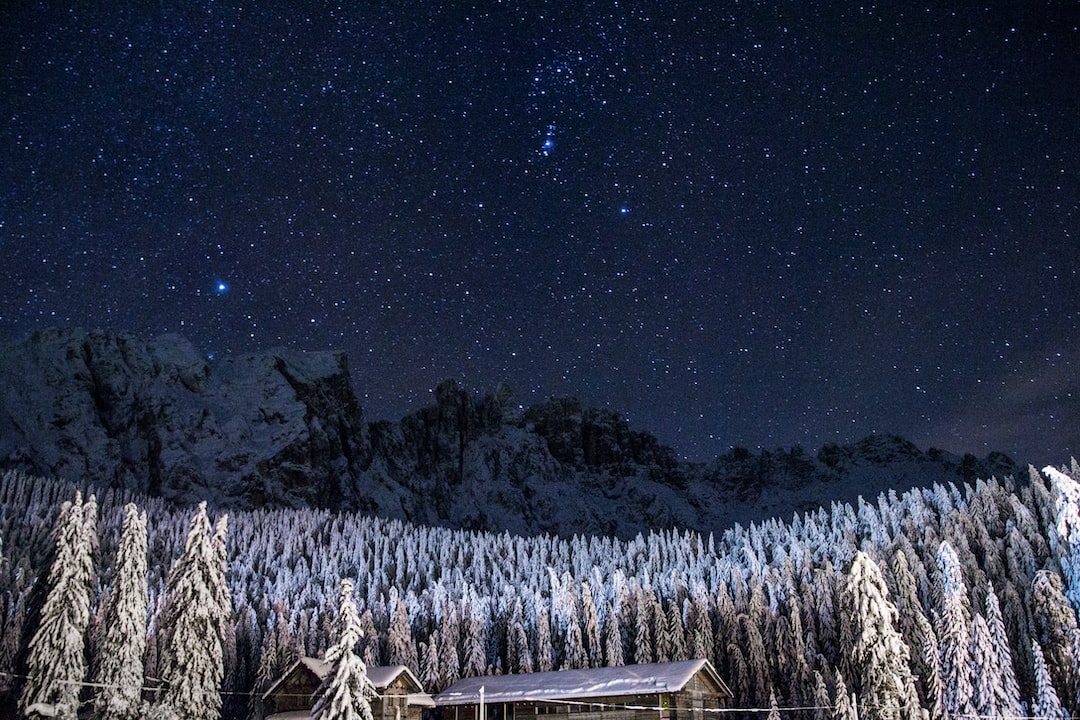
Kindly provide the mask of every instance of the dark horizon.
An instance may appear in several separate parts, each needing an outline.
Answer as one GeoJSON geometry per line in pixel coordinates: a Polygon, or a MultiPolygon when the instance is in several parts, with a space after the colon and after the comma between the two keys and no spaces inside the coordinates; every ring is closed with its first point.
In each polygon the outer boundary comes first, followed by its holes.
{"type": "MultiPolygon", "coordinates": [[[[435,391],[443,382],[453,382],[460,389],[476,399],[496,394],[504,384],[511,391],[510,405],[523,411],[529,408],[552,400],[571,399],[580,402],[583,409],[596,408],[610,411],[626,422],[630,430],[653,436],[662,445],[672,450],[680,460],[697,464],[705,463],[744,450],[755,452],[791,452],[799,449],[816,457],[821,450],[831,446],[852,447],[872,437],[896,437],[913,444],[923,453],[931,454],[935,451],[943,451],[958,457],[970,455],[982,460],[994,453],[1001,453],[1020,466],[1027,464],[1037,467],[1046,465],[1067,466],[1071,458],[1051,459],[1018,455],[999,448],[989,448],[982,452],[978,452],[924,443],[888,429],[873,430],[862,435],[829,440],[816,445],[806,445],[798,442],[787,445],[761,445],[733,444],[706,457],[687,457],[652,428],[636,425],[627,414],[608,402],[594,402],[573,394],[553,395],[524,402],[518,396],[511,381],[502,380],[485,387],[471,386],[452,376],[444,378],[432,388],[418,389],[413,398],[407,400],[408,407],[398,416],[374,415],[365,403],[366,394],[349,361],[349,369],[353,390],[356,394],[366,423],[385,422],[395,423],[416,412],[436,404],[435,391]]],[[[234,353],[224,353],[205,358],[212,367],[217,362],[249,354],[257,355],[282,350],[305,353],[338,352],[334,350],[313,350],[280,346],[234,353]]],[[[71,326],[54,326],[35,331],[22,338],[7,343],[28,341],[34,334],[44,331],[101,332],[114,332],[100,329],[89,329],[71,326]]],[[[151,340],[151,336],[140,336],[130,333],[121,333],[138,340],[151,340]]]]}

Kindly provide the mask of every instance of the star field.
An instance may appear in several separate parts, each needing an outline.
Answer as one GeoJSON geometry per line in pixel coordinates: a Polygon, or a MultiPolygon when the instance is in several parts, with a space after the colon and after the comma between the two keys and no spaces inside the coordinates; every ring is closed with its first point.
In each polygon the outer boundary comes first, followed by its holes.
{"type": "Polygon", "coordinates": [[[1070,1],[955,8],[893,4],[545,2],[342,4],[169,1],[128,6],[31,2],[4,13],[0,229],[4,252],[0,337],[11,338],[64,323],[152,335],[179,331],[212,356],[281,346],[345,350],[367,417],[393,419],[430,402],[429,390],[449,376],[480,392],[507,380],[523,405],[566,394],[613,408],[687,457],[703,460],[735,446],[817,446],[885,431],[956,452],[1002,450],[1029,462],[1065,462],[1080,449],[1080,130],[1080,6],[1070,1]]]}

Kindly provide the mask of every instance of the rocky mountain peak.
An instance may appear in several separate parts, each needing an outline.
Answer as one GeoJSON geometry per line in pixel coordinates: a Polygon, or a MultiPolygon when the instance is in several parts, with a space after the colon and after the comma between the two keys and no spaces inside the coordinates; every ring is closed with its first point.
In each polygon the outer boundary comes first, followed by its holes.
{"type": "Polygon", "coordinates": [[[755,452],[738,448],[706,464],[685,463],[648,433],[634,430],[613,410],[586,406],[574,398],[556,398],[521,410],[506,384],[479,398],[449,379],[434,389],[433,404],[394,422],[365,423],[345,354],[277,349],[209,360],[181,335],[144,338],[110,332],[52,328],[0,347],[0,461],[7,467],[109,487],[123,487],[187,504],[206,499],[217,505],[242,508],[318,506],[363,511],[422,523],[483,530],[628,535],[671,526],[706,531],[721,530],[733,524],[876,494],[884,489],[1016,474],[1011,459],[996,453],[983,460],[934,450],[924,452],[902,437],[875,434],[849,446],[827,445],[814,456],[798,449],[755,452]]]}

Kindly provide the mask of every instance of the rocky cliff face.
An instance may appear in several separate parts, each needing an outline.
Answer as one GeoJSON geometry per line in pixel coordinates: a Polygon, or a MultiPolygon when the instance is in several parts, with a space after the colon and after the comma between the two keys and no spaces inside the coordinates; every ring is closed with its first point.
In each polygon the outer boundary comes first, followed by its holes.
{"type": "Polygon", "coordinates": [[[39,474],[140,491],[185,504],[207,499],[218,505],[244,508],[318,506],[363,511],[427,524],[522,533],[539,532],[628,535],[671,526],[707,531],[721,530],[733,524],[877,494],[884,489],[1019,474],[1010,459],[996,453],[981,460],[932,450],[926,453],[900,438],[876,435],[850,446],[827,446],[813,456],[798,450],[754,453],[737,449],[707,464],[686,464],[648,434],[631,430],[616,413],[557,398],[519,412],[510,405],[506,386],[478,399],[448,381],[436,388],[434,405],[395,422],[366,423],[351,382],[346,357],[340,353],[279,350],[207,361],[187,340],[173,334],[145,340],[118,333],[45,330],[25,340],[0,346],[0,464],[39,474]]]}
{"type": "Polygon", "coordinates": [[[0,349],[0,456],[6,464],[40,474],[82,480],[98,485],[128,488],[186,503],[209,497],[218,503],[241,506],[327,504],[344,501],[350,488],[342,482],[365,464],[366,428],[350,383],[346,359],[342,354],[278,351],[208,362],[184,339],[174,334],[147,340],[109,333],[51,329],[0,349]]]}

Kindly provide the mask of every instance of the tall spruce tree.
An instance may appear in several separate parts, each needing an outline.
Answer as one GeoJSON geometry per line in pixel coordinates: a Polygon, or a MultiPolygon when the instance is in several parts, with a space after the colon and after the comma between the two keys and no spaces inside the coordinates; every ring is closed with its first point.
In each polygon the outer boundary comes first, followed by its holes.
{"type": "Polygon", "coordinates": [[[418,677],[424,687],[430,692],[436,692],[442,689],[439,661],[439,636],[437,632],[432,632],[429,636],[427,642],[421,642],[419,648],[419,661],[420,665],[418,677]]]}
{"type": "Polygon", "coordinates": [[[211,590],[215,598],[214,606],[218,615],[219,631],[223,648],[223,673],[226,682],[231,680],[230,674],[236,670],[236,635],[233,623],[233,613],[231,593],[226,577],[228,562],[226,540],[228,525],[228,515],[224,514],[217,519],[211,541],[211,546],[213,554],[212,565],[215,571],[209,576],[213,584],[211,590]]]}
{"type": "Polygon", "coordinates": [[[603,628],[604,662],[607,667],[616,667],[624,664],[624,653],[619,618],[613,605],[609,605],[603,628]]]}
{"type": "Polygon", "coordinates": [[[584,644],[586,649],[589,667],[601,667],[603,663],[603,650],[600,623],[596,606],[593,600],[591,589],[587,583],[583,583],[581,590],[584,644]]]}
{"type": "Polygon", "coordinates": [[[837,669],[835,677],[835,700],[833,706],[833,720],[859,720],[858,705],[856,697],[854,693],[849,693],[845,682],[841,673],[837,669]]]}
{"type": "Polygon", "coordinates": [[[534,667],[537,672],[546,672],[554,669],[554,652],[551,634],[550,616],[547,608],[542,606],[536,609],[534,632],[535,636],[534,643],[534,667]]]}
{"type": "Polygon", "coordinates": [[[879,568],[868,555],[859,550],[854,556],[841,599],[840,614],[850,620],[842,651],[850,661],[849,672],[864,720],[919,720],[921,714],[912,676],[909,667],[909,650],[897,629],[897,611],[888,598],[888,592],[879,568]]]}
{"type": "Polygon", "coordinates": [[[94,674],[97,689],[94,700],[95,716],[101,720],[135,720],[142,717],[143,659],[146,643],[148,598],[147,583],[147,529],[145,513],[140,513],[134,504],[127,504],[122,526],[120,542],[115,561],[113,588],[103,622],[104,631],[97,651],[98,659],[94,674]]]}
{"type": "Polygon", "coordinates": [[[393,614],[387,637],[387,654],[390,663],[396,665],[404,665],[414,672],[419,672],[419,657],[417,648],[412,636],[409,614],[404,599],[397,598],[393,608],[393,614]]]}
{"type": "Polygon", "coordinates": [[[1032,640],[1032,650],[1034,665],[1036,696],[1033,703],[1032,716],[1041,720],[1063,720],[1066,716],[1050,675],[1041,649],[1037,641],[1032,640]]]}
{"type": "Polygon", "coordinates": [[[988,626],[982,616],[975,615],[972,622],[971,643],[969,656],[971,664],[972,692],[971,699],[972,713],[982,717],[1005,717],[1006,713],[998,698],[1003,697],[1001,674],[1001,670],[988,626]]]}
{"type": "Polygon", "coordinates": [[[1000,714],[1006,717],[1018,717],[1022,715],[1021,696],[1014,668],[1014,663],[1005,625],[997,596],[992,587],[988,584],[985,602],[985,620],[990,639],[990,645],[995,653],[995,662],[998,681],[993,687],[995,704],[1000,710],[1000,714]]]}
{"type": "Polygon", "coordinates": [[[948,541],[943,541],[938,547],[937,562],[941,578],[941,605],[937,633],[941,662],[940,669],[942,684],[944,711],[950,716],[974,714],[971,652],[971,636],[967,592],[957,554],[948,541]]]}
{"type": "Polygon", "coordinates": [[[457,681],[460,677],[461,670],[460,655],[458,651],[458,646],[460,639],[460,622],[455,609],[448,617],[444,617],[444,620],[448,620],[439,634],[438,658],[440,681],[438,687],[445,688],[457,681]]]}
{"type": "Polygon", "coordinates": [[[92,550],[96,542],[94,519],[96,505],[92,496],[85,504],[77,491],[74,502],[64,504],[54,533],[55,557],[48,574],[49,591],[41,611],[39,626],[29,644],[28,675],[22,694],[22,711],[28,718],[51,717],[74,720],[78,711],[79,694],[86,675],[85,633],[90,616],[90,587],[93,571],[92,550]]]}
{"type": "Polygon", "coordinates": [[[907,552],[901,547],[894,552],[890,565],[896,592],[893,600],[898,612],[899,629],[911,654],[912,670],[922,706],[929,712],[929,720],[940,720],[943,716],[939,648],[936,634],[930,621],[926,616],[918,596],[915,578],[908,561],[907,552]]]}
{"type": "Polygon", "coordinates": [[[560,669],[575,669],[588,667],[588,659],[586,655],[582,637],[581,627],[578,618],[572,614],[567,620],[560,669]]]}
{"type": "Polygon", "coordinates": [[[375,694],[375,690],[367,676],[367,670],[363,660],[353,651],[361,636],[361,631],[356,606],[352,598],[353,584],[347,579],[341,579],[337,618],[335,619],[333,644],[327,649],[324,660],[331,666],[331,670],[316,692],[316,701],[312,713],[312,720],[373,720],[370,700],[375,694]]]}
{"type": "Polygon", "coordinates": [[[224,600],[221,589],[224,584],[224,570],[219,552],[215,547],[210,524],[203,501],[192,518],[184,549],[171,568],[167,583],[163,628],[167,635],[160,663],[162,685],[154,710],[155,716],[162,719],[175,717],[187,720],[218,720],[221,707],[221,684],[223,679],[225,638],[221,635],[227,623],[228,609],[221,606],[224,600]]]}
{"type": "Polygon", "coordinates": [[[1064,595],[1060,575],[1050,570],[1039,570],[1032,580],[1030,601],[1035,635],[1062,706],[1067,710],[1073,710],[1077,707],[1080,694],[1080,682],[1075,651],[1080,630],[1075,611],[1064,595]]]}
{"type": "Polygon", "coordinates": [[[767,716],[767,720],[781,720],[780,710],[778,704],[777,698],[774,690],[770,690],[769,703],[769,711],[767,716]]]}
{"type": "Polygon", "coordinates": [[[370,609],[365,609],[360,615],[361,641],[361,656],[367,666],[379,665],[379,638],[375,627],[373,615],[370,609]]]}
{"type": "Polygon", "coordinates": [[[463,648],[462,677],[474,677],[483,674],[487,666],[487,658],[485,648],[485,635],[483,621],[472,610],[466,616],[463,648]]]}
{"type": "Polygon", "coordinates": [[[1043,471],[1050,480],[1054,491],[1055,531],[1049,534],[1050,547],[1058,559],[1066,585],[1065,593],[1075,609],[1080,610],[1080,484],[1070,476],[1048,465],[1043,471]]]}
{"type": "Polygon", "coordinates": [[[809,716],[810,720],[830,720],[831,716],[832,703],[824,676],[817,670],[812,671],[812,710],[809,716]]]}

